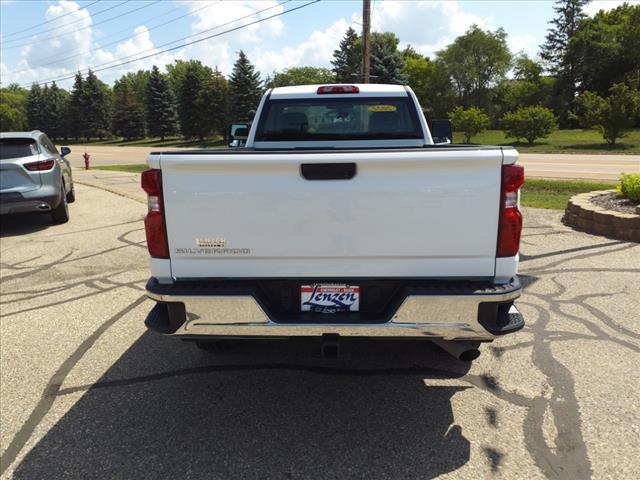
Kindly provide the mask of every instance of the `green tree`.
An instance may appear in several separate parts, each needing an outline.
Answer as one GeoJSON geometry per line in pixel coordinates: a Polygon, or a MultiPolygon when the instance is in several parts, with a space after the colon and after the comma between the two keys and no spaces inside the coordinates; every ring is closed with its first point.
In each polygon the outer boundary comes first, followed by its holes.
{"type": "Polygon", "coordinates": [[[397,84],[406,85],[408,82],[408,78],[405,72],[405,61],[402,54],[398,49],[399,40],[396,35],[390,32],[373,32],[371,36],[371,83],[397,84]]]}
{"type": "Polygon", "coordinates": [[[142,103],[138,99],[133,86],[127,81],[116,82],[114,86],[114,100],[113,109],[112,130],[115,135],[128,139],[137,138],[143,138],[145,135],[145,127],[144,108],[142,103]]]}
{"type": "Polygon", "coordinates": [[[331,70],[325,68],[311,67],[294,67],[278,72],[274,72],[273,77],[269,79],[264,83],[270,88],[297,85],[328,84],[335,83],[337,79],[331,70]]]}
{"type": "Polygon", "coordinates": [[[109,87],[97,78],[90,69],[84,82],[82,101],[82,121],[85,127],[84,134],[87,140],[96,137],[100,139],[110,136],[111,124],[112,93],[109,87]]]}
{"type": "Polygon", "coordinates": [[[414,91],[423,109],[429,118],[443,118],[454,108],[456,100],[456,94],[448,74],[441,62],[431,60],[418,54],[408,54],[406,48],[403,54],[405,61],[405,71],[407,75],[409,85],[414,91]]]}
{"type": "Polygon", "coordinates": [[[507,46],[506,40],[507,36],[502,28],[494,32],[483,30],[474,24],[465,34],[456,38],[454,42],[438,53],[438,58],[443,64],[450,76],[457,92],[458,103],[464,107],[475,106],[488,110],[492,105],[492,95],[491,88],[504,79],[511,65],[511,54],[507,46]]]}
{"type": "Polygon", "coordinates": [[[228,122],[229,109],[228,94],[229,87],[226,79],[216,67],[210,77],[205,81],[197,99],[197,104],[201,117],[201,123],[203,126],[203,134],[207,135],[213,132],[214,134],[225,135],[228,122]]]}
{"type": "Polygon", "coordinates": [[[196,137],[202,139],[207,135],[207,128],[203,121],[203,117],[199,109],[198,99],[201,91],[207,79],[206,72],[199,63],[189,63],[181,76],[177,98],[178,113],[180,121],[180,127],[182,135],[186,138],[192,138],[196,137]]]}
{"type": "Polygon", "coordinates": [[[85,95],[85,82],[79,71],[75,76],[70,98],[68,104],[66,114],[67,127],[65,128],[65,132],[77,140],[81,136],[85,136],[86,126],[83,120],[84,108],[83,104],[85,95]]]}
{"type": "Polygon", "coordinates": [[[640,109],[640,92],[622,83],[611,85],[609,92],[609,96],[605,99],[593,92],[584,92],[578,97],[577,101],[581,122],[586,127],[597,127],[608,144],[615,145],[617,139],[625,136],[627,131],[631,128],[640,109]]]}
{"type": "Polygon", "coordinates": [[[553,94],[555,111],[559,114],[561,124],[566,126],[570,125],[569,118],[569,113],[572,109],[578,81],[578,66],[579,60],[575,53],[570,47],[574,36],[580,24],[586,16],[582,9],[590,0],[557,0],[554,9],[556,17],[549,22],[551,26],[548,31],[545,42],[541,47],[540,55],[550,73],[556,77],[553,94]]]}
{"type": "Polygon", "coordinates": [[[148,79],[145,89],[144,101],[148,132],[152,136],[159,136],[162,142],[166,136],[174,134],[177,130],[177,116],[175,106],[175,97],[166,76],[162,75],[157,67],[154,65],[148,79]]]}
{"type": "Polygon", "coordinates": [[[359,36],[353,28],[349,27],[339,45],[338,49],[334,50],[332,64],[337,83],[351,83],[360,81],[362,77],[361,70],[362,54],[359,36]]]}
{"type": "Polygon", "coordinates": [[[533,106],[539,105],[540,106],[551,107],[554,84],[554,78],[543,75],[543,66],[539,63],[525,55],[519,55],[514,62],[514,78],[503,82],[500,87],[498,95],[506,105],[506,110],[509,111],[515,110],[520,107],[533,106]]]}
{"type": "Polygon", "coordinates": [[[253,116],[252,112],[257,108],[262,94],[262,83],[260,79],[260,74],[251,63],[244,52],[240,50],[238,58],[235,64],[229,81],[232,116],[232,122],[246,122],[252,120],[253,116]]]}
{"type": "Polygon", "coordinates": [[[522,138],[526,139],[529,144],[533,144],[536,139],[546,137],[554,131],[557,127],[557,119],[551,110],[547,108],[538,106],[520,108],[514,112],[507,113],[503,118],[503,125],[506,137],[516,138],[518,141],[522,138]]]}
{"type": "Polygon", "coordinates": [[[606,11],[602,10],[594,16],[581,21],[573,37],[569,49],[572,58],[579,59],[576,68],[576,76],[580,91],[592,91],[602,96],[606,96],[612,84],[625,82],[630,83],[640,76],[640,5],[623,4],[622,6],[606,11]]]}
{"type": "Polygon", "coordinates": [[[212,74],[211,68],[202,64],[199,60],[190,60],[186,61],[182,60],[176,60],[174,63],[166,65],[167,74],[167,78],[176,98],[179,96],[183,78],[187,70],[197,71],[203,81],[212,74]]]}
{"type": "Polygon", "coordinates": [[[146,86],[149,80],[150,72],[146,70],[139,70],[136,72],[131,72],[127,73],[118,79],[115,83],[127,83],[135,96],[137,101],[144,104],[146,86]]]}
{"type": "Polygon", "coordinates": [[[12,84],[5,88],[0,88],[0,131],[21,131],[28,129],[27,122],[26,105],[29,92],[25,89],[21,88],[16,84],[12,84]]]}
{"type": "Polygon", "coordinates": [[[489,127],[490,123],[489,117],[480,109],[473,107],[465,110],[464,108],[459,106],[449,113],[449,118],[455,131],[463,132],[465,139],[465,143],[470,143],[472,136],[476,135],[487,129],[489,127]]]}
{"type": "Polygon", "coordinates": [[[38,83],[33,83],[29,92],[27,99],[26,110],[27,114],[28,126],[29,130],[45,129],[43,113],[43,98],[44,100],[43,90],[38,83]]]}
{"type": "Polygon", "coordinates": [[[47,135],[55,140],[66,137],[66,124],[65,117],[67,109],[67,103],[70,95],[64,90],[59,88],[54,81],[51,86],[43,90],[43,103],[42,110],[43,122],[45,126],[47,135]]]}

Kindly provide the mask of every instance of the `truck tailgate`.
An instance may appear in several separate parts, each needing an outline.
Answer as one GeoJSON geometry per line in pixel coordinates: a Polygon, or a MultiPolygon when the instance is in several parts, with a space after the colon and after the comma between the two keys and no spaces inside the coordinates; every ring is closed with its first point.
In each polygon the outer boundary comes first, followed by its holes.
{"type": "Polygon", "coordinates": [[[327,278],[352,277],[490,277],[494,276],[502,159],[501,148],[425,149],[408,150],[289,152],[180,153],[162,154],[160,158],[172,274],[174,278],[271,277],[327,278]],[[356,164],[356,174],[350,180],[308,180],[301,175],[301,164],[356,164]]]}

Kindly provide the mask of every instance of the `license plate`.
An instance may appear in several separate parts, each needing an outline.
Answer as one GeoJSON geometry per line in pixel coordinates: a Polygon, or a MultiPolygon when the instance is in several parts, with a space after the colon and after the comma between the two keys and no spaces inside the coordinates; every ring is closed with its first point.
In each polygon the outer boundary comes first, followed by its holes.
{"type": "Polygon", "coordinates": [[[357,312],[359,309],[360,286],[356,286],[339,284],[311,284],[311,285],[301,285],[301,310],[306,311],[324,313],[351,312],[357,312]]]}

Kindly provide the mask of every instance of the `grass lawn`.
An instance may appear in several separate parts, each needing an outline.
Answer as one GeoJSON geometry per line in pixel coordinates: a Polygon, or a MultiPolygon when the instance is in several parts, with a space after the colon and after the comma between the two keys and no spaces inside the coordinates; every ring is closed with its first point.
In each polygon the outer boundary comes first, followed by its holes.
{"type": "MultiPolygon", "coordinates": [[[[537,140],[533,145],[517,142],[512,138],[506,139],[502,130],[489,130],[472,137],[472,143],[480,145],[501,145],[514,146],[522,153],[589,153],[604,154],[608,153],[629,154],[640,154],[640,128],[629,132],[626,137],[619,139],[617,144],[612,147],[606,144],[600,133],[595,130],[587,130],[575,129],[573,130],[557,130],[547,138],[537,140]]],[[[95,140],[87,143],[80,141],[79,144],[123,146],[159,147],[178,147],[211,148],[227,146],[220,136],[211,137],[203,141],[193,140],[186,140],[179,136],[171,136],[161,142],[159,138],[150,138],[131,140],[116,138],[101,141],[95,140]]],[[[464,139],[462,133],[454,132],[454,143],[463,143],[464,139]]]]}
{"type": "Polygon", "coordinates": [[[140,173],[148,169],[150,167],[146,164],[124,164],[122,165],[95,166],[90,169],[99,170],[116,171],[120,171],[132,173],[140,173]]]}
{"type": "Polygon", "coordinates": [[[602,190],[615,188],[616,183],[612,182],[569,181],[557,180],[533,179],[526,179],[525,184],[522,189],[521,194],[521,203],[523,206],[539,208],[564,210],[570,197],[577,194],[597,190],[602,190]]]}
{"type": "MultiPolygon", "coordinates": [[[[522,189],[521,205],[529,207],[564,210],[570,197],[576,194],[596,190],[614,189],[617,183],[611,182],[567,181],[559,180],[527,179],[522,189]]],[[[149,167],[145,164],[130,164],[126,165],[96,166],[91,168],[98,170],[119,171],[134,173],[140,173],[149,167]]]]}
{"type": "MultiPolygon", "coordinates": [[[[522,153],[587,153],[604,154],[608,153],[627,154],[640,154],[640,128],[629,132],[626,137],[619,139],[617,144],[612,147],[606,144],[600,133],[595,130],[585,130],[576,129],[572,130],[557,130],[548,137],[536,140],[532,146],[526,142],[522,143],[517,142],[512,138],[506,139],[502,130],[488,130],[471,138],[473,144],[514,146],[522,153]]],[[[454,132],[454,143],[464,143],[464,138],[461,133],[454,132]]]]}

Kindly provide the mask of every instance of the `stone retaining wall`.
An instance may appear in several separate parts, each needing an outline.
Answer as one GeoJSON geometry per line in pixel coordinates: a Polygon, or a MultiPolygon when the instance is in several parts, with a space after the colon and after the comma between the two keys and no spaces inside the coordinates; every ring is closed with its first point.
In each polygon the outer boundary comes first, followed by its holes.
{"type": "Polygon", "coordinates": [[[590,202],[593,197],[615,192],[615,190],[605,190],[579,194],[574,196],[569,200],[568,205],[562,220],[564,224],[585,232],[596,234],[618,239],[632,241],[640,243],[640,214],[628,214],[605,209],[590,202]]]}

